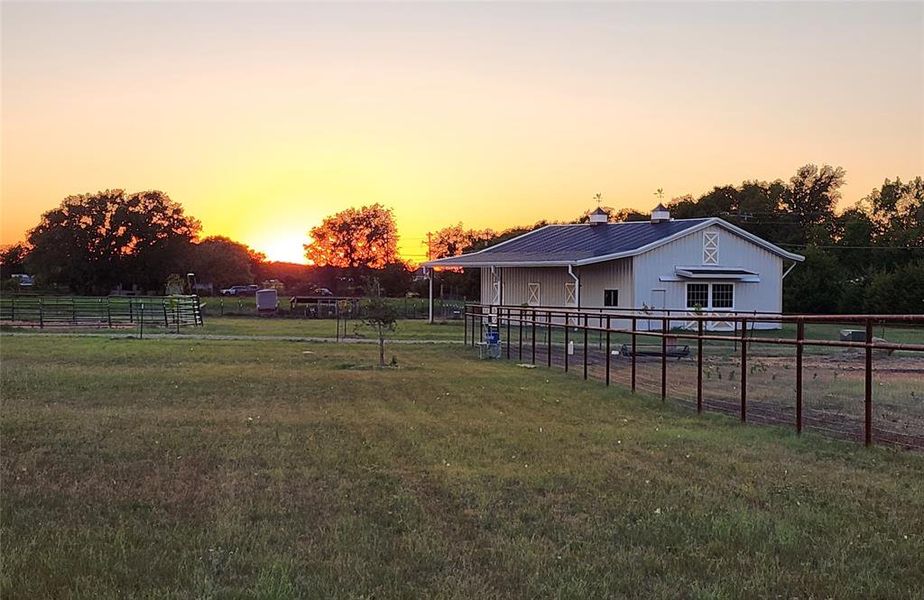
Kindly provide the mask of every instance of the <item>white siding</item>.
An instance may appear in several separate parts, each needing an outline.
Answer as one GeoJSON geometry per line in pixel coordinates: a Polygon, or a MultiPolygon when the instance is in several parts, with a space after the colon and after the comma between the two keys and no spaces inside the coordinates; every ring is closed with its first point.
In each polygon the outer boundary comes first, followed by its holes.
{"type": "MultiPolygon", "coordinates": [[[[734,282],[734,311],[782,312],[782,282],[783,262],[782,258],[747,240],[721,227],[711,227],[704,231],[719,233],[719,247],[718,266],[739,267],[758,273],[760,283],[734,282]]],[[[676,266],[694,266],[703,264],[703,231],[697,231],[636,257],[634,266],[635,282],[634,298],[638,308],[643,304],[653,306],[653,290],[663,290],[664,308],[686,310],[686,286],[684,281],[660,281],[660,276],[673,277],[676,266]]]]}
{"type": "Polygon", "coordinates": [[[580,304],[582,308],[598,308],[604,306],[604,289],[619,289],[619,309],[630,309],[634,307],[634,292],[632,280],[632,258],[627,258],[581,267],[577,270],[581,283],[580,304]]]}

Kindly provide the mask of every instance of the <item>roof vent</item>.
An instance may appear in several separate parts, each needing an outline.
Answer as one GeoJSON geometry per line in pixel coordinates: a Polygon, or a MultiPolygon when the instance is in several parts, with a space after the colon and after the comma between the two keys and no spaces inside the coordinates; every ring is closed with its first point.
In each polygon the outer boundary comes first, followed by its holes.
{"type": "Polygon", "coordinates": [[[609,215],[601,208],[599,207],[589,215],[589,223],[592,225],[604,224],[608,223],[609,215]]]}
{"type": "Polygon", "coordinates": [[[653,224],[659,223],[666,222],[670,221],[670,213],[668,209],[659,203],[651,212],[651,217],[650,222],[653,224]]]}

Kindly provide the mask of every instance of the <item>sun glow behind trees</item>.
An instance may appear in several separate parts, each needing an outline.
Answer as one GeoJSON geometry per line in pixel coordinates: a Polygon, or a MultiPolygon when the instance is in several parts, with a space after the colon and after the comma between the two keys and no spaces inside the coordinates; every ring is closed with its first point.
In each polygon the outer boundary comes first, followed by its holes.
{"type": "Polygon", "coordinates": [[[541,219],[566,220],[584,210],[594,191],[605,190],[608,204],[648,211],[654,202],[651,192],[662,185],[667,197],[707,192],[715,183],[773,178],[812,160],[842,165],[849,173],[842,209],[891,177],[909,178],[922,173],[922,132],[921,5],[885,3],[745,3],[453,4],[375,5],[304,3],[183,3],[8,3],[3,3],[3,101],[2,244],[23,240],[25,231],[66,195],[110,188],[161,189],[203,221],[203,235],[227,235],[277,258],[299,259],[305,232],[329,214],[376,201],[394,209],[402,257],[423,260],[426,233],[451,222],[495,230],[541,219]]]}

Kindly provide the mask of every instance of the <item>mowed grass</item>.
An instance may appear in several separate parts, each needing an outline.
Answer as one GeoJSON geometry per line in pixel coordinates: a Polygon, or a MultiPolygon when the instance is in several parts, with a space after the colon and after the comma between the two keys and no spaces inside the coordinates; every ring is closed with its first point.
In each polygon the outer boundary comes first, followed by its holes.
{"type": "MultiPolygon", "coordinates": [[[[337,321],[331,319],[279,318],[238,317],[213,317],[204,319],[204,326],[200,328],[189,328],[182,330],[183,333],[229,335],[290,336],[335,338],[337,334],[337,321]]],[[[463,341],[464,333],[461,320],[438,321],[431,324],[424,320],[403,319],[398,321],[395,330],[389,337],[395,339],[463,341]]],[[[340,323],[342,337],[345,331],[346,337],[376,339],[377,335],[374,329],[365,325],[359,320],[349,320],[340,323]]]]}
{"type": "MultiPolygon", "coordinates": [[[[203,327],[182,327],[179,333],[186,335],[252,336],[279,337],[308,337],[337,339],[337,321],[332,319],[280,318],[251,316],[247,317],[226,316],[222,317],[205,317],[203,327]]],[[[432,325],[425,320],[402,319],[397,321],[396,329],[388,335],[390,339],[411,340],[463,341],[464,333],[461,320],[435,321],[432,325]]],[[[48,327],[43,329],[37,327],[1,325],[0,331],[39,333],[54,333],[139,334],[139,327],[117,327],[111,329],[102,325],[97,328],[48,327]]],[[[378,339],[375,330],[358,320],[340,322],[341,337],[360,339],[378,339]]],[[[144,335],[157,334],[172,335],[176,330],[145,323],[144,335]]]]}
{"type": "Polygon", "coordinates": [[[0,337],[2,392],[2,573],[0,595],[5,598],[105,597],[116,598],[533,598],[652,597],[675,598],[915,598],[924,595],[924,457],[767,428],[742,426],[729,418],[682,413],[656,401],[552,371],[474,360],[466,348],[433,345],[393,346],[398,368],[374,369],[375,346],[267,342],[28,337],[0,337]]]}

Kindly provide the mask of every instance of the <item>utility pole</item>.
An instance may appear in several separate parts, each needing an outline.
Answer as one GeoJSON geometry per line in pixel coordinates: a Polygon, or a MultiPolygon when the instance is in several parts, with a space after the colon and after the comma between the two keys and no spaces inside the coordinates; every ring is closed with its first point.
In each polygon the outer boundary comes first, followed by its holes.
{"type": "MultiPolygon", "coordinates": [[[[433,324],[433,271],[432,267],[428,267],[427,269],[429,289],[428,316],[428,323],[433,324]]],[[[431,232],[427,232],[427,251],[428,261],[432,260],[432,236],[431,232]]]]}

